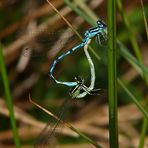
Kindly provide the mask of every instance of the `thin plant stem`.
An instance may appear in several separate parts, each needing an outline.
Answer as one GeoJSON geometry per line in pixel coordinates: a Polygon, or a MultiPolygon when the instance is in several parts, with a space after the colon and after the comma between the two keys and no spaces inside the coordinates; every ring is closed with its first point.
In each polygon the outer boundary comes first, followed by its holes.
{"type": "Polygon", "coordinates": [[[128,89],[123,82],[119,79],[118,78],[118,82],[120,85],[132,100],[143,114],[144,114],[144,116],[142,128],[141,134],[139,142],[138,148],[143,148],[144,146],[144,141],[147,129],[148,121],[148,114],[147,110],[143,109],[145,108],[143,107],[142,106],[139,102],[140,101],[136,101],[139,99],[136,99],[136,98],[128,89]]]}
{"type": "Polygon", "coordinates": [[[91,17],[94,21],[95,19],[95,23],[98,19],[98,17],[93,13],[92,13],[91,9],[89,9],[88,5],[85,5],[87,4],[83,1],[78,0],[74,0],[74,2],[77,6],[78,4],[78,7],[84,11],[85,9],[86,15],[90,16],[90,19],[91,17]]]}
{"type": "MultiPolygon", "coordinates": [[[[48,0],[47,1],[47,2],[53,9],[65,22],[72,30],[82,41],[82,37],[81,36],[74,28],[64,16],[62,15],[61,14],[56,8],[57,7],[53,7],[55,6],[48,0]]],[[[90,51],[92,52],[97,59],[98,60],[100,60],[101,59],[99,55],[90,47],[92,46],[89,46],[90,51]]]]}
{"type": "Polygon", "coordinates": [[[144,65],[139,62],[136,57],[131,54],[126,46],[122,44],[118,39],[117,41],[117,45],[120,50],[119,51],[122,56],[129,62],[129,65],[130,63],[132,67],[136,69],[134,70],[138,70],[137,71],[141,76],[144,80],[144,76],[143,72],[148,75],[148,68],[144,65]]]}
{"type": "MultiPolygon", "coordinates": [[[[141,64],[144,64],[140,50],[134,34],[133,31],[133,30],[127,18],[123,8],[121,0],[117,0],[117,5],[118,7],[123,20],[126,28],[129,33],[129,36],[128,36],[130,40],[132,46],[134,50],[135,54],[137,58],[141,64]]],[[[148,86],[148,76],[143,70],[143,73],[145,81],[147,84],[148,86]]]]}
{"type": "Polygon", "coordinates": [[[109,108],[109,132],[110,144],[110,148],[117,148],[119,147],[118,142],[118,125],[117,108],[117,86],[116,61],[116,1],[114,0],[108,0],[107,3],[108,21],[108,30],[110,30],[110,37],[108,40],[108,84],[109,108]]]}
{"type": "MultiPolygon", "coordinates": [[[[144,141],[148,128],[148,118],[145,117],[143,120],[142,128],[139,142],[138,148],[143,148],[144,146],[144,141]]],[[[147,41],[148,39],[148,25],[145,13],[144,9],[143,0],[140,0],[142,9],[143,17],[145,26],[145,30],[147,37],[147,41]]],[[[147,102],[148,100],[148,94],[147,96],[147,102]]],[[[148,106],[148,102],[147,105],[145,106],[148,106]]],[[[148,112],[148,109],[147,110],[148,112]]]]}
{"type": "Polygon", "coordinates": [[[143,148],[144,146],[144,140],[147,132],[148,126],[148,118],[145,117],[143,120],[142,128],[139,142],[138,148],[143,148]]]}
{"type": "Polygon", "coordinates": [[[9,86],[9,81],[7,75],[6,69],[4,61],[3,51],[3,47],[2,46],[0,42],[0,64],[1,74],[3,82],[5,94],[6,101],[5,99],[8,108],[9,110],[10,120],[12,128],[14,140],[16,148],[20,148],[20,142],[18,132],[16,125],[15,117],[14,112],[12,100],[11,94],[9,86]]]}
{"type": "Polygon", "coordinates": [[[123,20],[126,28],[129,34],[128,36],[132,45],[136,56],[139,60],[142,64],[142,59],[139,48],[137,42],[135,38],[135,36],[131,28],[131,26],[127,18],[123,8],[121,0],[117,0],[117,5],[118,7],[123,20]]]}
{"type": "Polygon", "coordinates": [[[125,85],[119,78],[118,81],[118,82],[120,85],[128,95],[136,105],[139,109],[144,115],[148,120],[148,112],[143,108],[145,107],[141,107],[143,106],[138,102],[140,101],[136,101],[139,99],[136,99],[136,98],[129,90],[125,85]]]}
{"type": "Polygon", "coordinates": [[[78,3],[78,2],[78,0],[77,1],[77,2],[75,1],[72,2],[71,0],[64,0],[65,3],[74,11],[80,16],[90,24],[93,26],[94,24],[95,26],[96,21],[98,18],[97,17],[94,13],[93,11],[92,13],[92,10],[88,8],[88,7],[84,2],[79,1],[79,5],[82,5],[83,2],[83,5],[84,6],[80,6],[81,8],[82,9],[78,8],[78,6],[74,3],[78,3]],[[86,7],[85,8],[85,9],[82,8],[86,7]],[[93,20],[95,21],[92,21],[93,20]]]}
{"type": "Polygon", "coordinates": [[[143,0],[140,0],[142,9],[143,17],[145,26],[145,30],[147,38],[148,40],[148,25],[145,12],[143,2],[143,0]]]}
{"type": "MultiPolygon", "coordinates": [[[[129,33],[129,38],[132,46],[134,50],[136,56],[140,63],[144,65],[144,64],[140,50],[138,44],[134,35],[133,32],[132,28],[127,18],[123,8],[121,0],[117,0],[117,4],[120,11],[120,13],[122,17],[126,28],[129,33]]],[[[147,121],[148,119],[145,117],[144,116],[143,122],[141,134],[140,138],[139,145],[140,148],[143,147],[144,143],[145,136],[146,132],[143,131],[146,130],[148,125],[148,121],[147,121]]],[[[145,16],[143,4],[142,0],[141,1],[142,8],[144,20],[146,31],[146,35],[147,33],[147,22],[145,16]]],[[[147,86],[148,86],[148,75],[144,72],[146,71],[142,71],[144,77],[143,77],[147,86]]]]}
{"type": "Polygon", "coordinates": [[[49,115],[54,118],[62,124],[69,128],[76,133],[82,137],[90,143],[94,145],[94,146],[98,148],[102,148],[102,146],[98,144],[94,141],[81,132],[77,129],[72,126],[71,124],[64,121],[57,116],[55,115],[51,112],[47,110],[35,102],[31,99],[30,94],[29,97],[29,101],[36,106],[49,115]]]}

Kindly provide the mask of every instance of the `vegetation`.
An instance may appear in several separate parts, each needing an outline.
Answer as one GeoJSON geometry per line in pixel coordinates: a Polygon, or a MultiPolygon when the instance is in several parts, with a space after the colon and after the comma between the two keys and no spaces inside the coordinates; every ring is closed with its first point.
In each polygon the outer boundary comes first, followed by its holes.
{"type": "MultiPolygon", "coordinates": [[[[47,1],[20,1],[16,0],[8,1],[1,0],[0,5],[0,75],[0,147],[31,147],[42,140],[43,132],[38,136],[48,122],[50,126],[55,123],[62,115],[63,119],[58,123],[60,124],[49,142],[62,148],[77,147],[109,147],[113,148],[118,147],[137,147],[139,148],[148,147],[148,62],[147,57],[148,53],[147,49],[148,33],[147,21],[148,15],[148,2],[138,0],[123,2],[119,0],[98,1],[94,0],[89,1],[87,0],[67,0],[61,1],[57,0],[47,1]],[[72,99],[69,95],[69,88],[54,83],[48,75],[51,62],[57,57],[82,41],[84,31],[93,26],[95,26],[98,19],[104,20],[108,27],[108,40],[101,45],[98,45],[94,38],[89,48],[90,54],[94,62],[96,71],[96,84],[95,88],[101,88],[98,95],[88,95],[82,99],[72,99]],[[65,100],[70,100],[65,108],[60,107],[65,100]],[[35,106],[35,102],[49,111],[48,113],[39,107],[35,106]],[[29,101],[29,95],[33,99],[29,101]]],[[[72,81],[76,75],[82,76],[85,80],[88,86],[90,82],[90,72],[88,62],[85,56],[83,49],[81,49],[68,56],[56,66],[54,74],[57,79],[68,81],[72,81]]]]}

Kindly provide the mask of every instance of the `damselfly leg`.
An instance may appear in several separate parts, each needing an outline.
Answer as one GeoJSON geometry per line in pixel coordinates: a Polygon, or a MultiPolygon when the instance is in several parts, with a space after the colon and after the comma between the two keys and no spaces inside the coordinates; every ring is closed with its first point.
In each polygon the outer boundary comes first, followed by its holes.
{"type": "Polygon", "coordinates": [[[84,83],[85,82],[84,79],[79,76],[76,76],[75,79],[77,83],[77,86],[74,87],[70,92],[71,93],[69,93],[72,98],[78,98],[81,94],[85,92],[85,94],[94,95],[98,95],[100,94],[93,93],[91,92],[101,90],[99,89],[95,89],[89,90],[91,89],[87,87],[84,83]]]}

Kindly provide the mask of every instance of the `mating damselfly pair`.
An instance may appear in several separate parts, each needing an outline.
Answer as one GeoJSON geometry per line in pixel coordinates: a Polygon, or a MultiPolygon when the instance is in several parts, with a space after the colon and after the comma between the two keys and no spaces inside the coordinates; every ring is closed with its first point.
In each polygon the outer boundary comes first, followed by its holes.
{"type": "Polygon", "coordinates": [[[107,39],[107,27],[105,23],[99,20],[98,22],[97,20],[97,26],[89,29],[84,33],[84,37],[81,43],[75,46],[71,49],[66,52],[53,61],[53,62],[49,71],[49,74],[52,79],[58,84],[64,85],[70,87],[75,87],[74,89],[75,91],[72,91],[71,96],[72,94],[72,98],[81,98],[85,96],[86,95],[81,95],[78,93],[78,94],[74,96],[76,90],[78,92],[80,92],[80,90],[82,90],[86,93],[84,94],[91,94],[90,92],[92,91],[94,86],[93,86],[90,88],[84,85],[84,80],[77,77],[76,77],[74,82],[65,82],[59,81],[53,76],[53,72],[57,63],[62,60],[62,59],[68,55],[72,54],[75,50],[82,48],[86,49],[84,50],[89,63],[90,64],[91,74],[93,78],[92,81],[95,81],[95,71],[93,63],[89,54],[87,50],[87,47],[90,43],[92,39],[92,38],[96,37],[96,40],[97,38],[99,44],[101,44],[101,37],[104,37],[102,38],[107,39]]]}
{"type": "MultiPolygon", "coordinates": [[[[98,43],[98,44],[102,44],[101,40],[107,40],[107,28],[106,24],[102,21],[98,20],[95,27],[93,27],[87,30],[84,34],[84,35],[83,39],[81,43],[75,46],[55,59],[52,63],[49,71],[49,75],[54,81],[57,84],[63,85],[69,87],[73,89],[70,91],[70,95],[73,99],[76,98],[84,98],[87,94],[90,95],[99,95],[93,92],[98,90],[100,89],[94,89],[95,82],[96,78],[95,73],[95,67],[91,57],[89,54],[88,50],[88,46],[90,45],[92,39],[95,38],[97,39],[98,43]],[[72,53],[78,49],[82,49],[80,48],[84,49],[85,55],[88,61],[90,69],[91,80],[90,81],[90,86],[86,86],[85,83],[85,81],[82,77],[78,76],[74,77],[74,81],[60,81],[55,78],[53,73],[57,64],[67,56],[72,54],[72,53]]],[[[40,141],[35,147],[44,147],[42,146],[49,147],[45,145],[48,144],[49,144],[50,138],[58,124],[58,122],[54,125],[53,130],[48,130],[48,132],[50,132],[44,135],[46,140],[42,140],[45,142],[40,141]],[[48,134],[48,137],[47,135],[48,134]]],[[[47,125],[43,132],[45,132],[46,128],[47,130],[49,125],[47,125]]],[[[56,119],[59,121],[60,121],[60,119],[56,119]]],[[[42,139],[44,139],[43,137],[42,139]]]]}

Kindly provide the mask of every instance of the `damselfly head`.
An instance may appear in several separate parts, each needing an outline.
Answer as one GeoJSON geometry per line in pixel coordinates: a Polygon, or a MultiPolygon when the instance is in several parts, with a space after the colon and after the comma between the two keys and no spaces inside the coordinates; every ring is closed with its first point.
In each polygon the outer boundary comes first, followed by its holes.
{"type": "Polygon", "coordinates": [[[79,76],[75,76],[74,79],[77,83],[78,85],[83,83],[84,81],[84,79],[78,75],[79,76]]]}
{"type": "Polygon", "coordinates": [[[97,22],[98,27],[103,29],[107,28],[107,26],[103,21],[99,20],[97,22]]]}
{"type": "Polygon", "coordinates": [[[103,21],[99,20],[98,19],[97,24],[100,29],[100,33],[96,36],[96,40],[98,44],[102,45],[107,41],[108,37],[107,30],[107,26],[103,21]]]}
{"type": "Polygon", "coordinates": [[[78,75],[74,77],[74,79],[77,83],[77,84],[74,88],[70,90],[69,95],[73,98],[77,98],[77,97],[81,92],[82,91],[82,87],[84,84],[84,79],[80,76],[78,75]]]}

